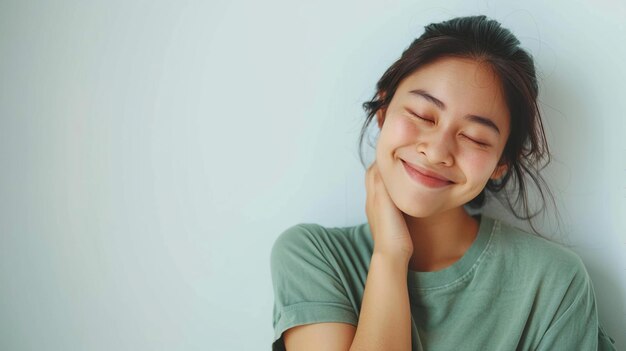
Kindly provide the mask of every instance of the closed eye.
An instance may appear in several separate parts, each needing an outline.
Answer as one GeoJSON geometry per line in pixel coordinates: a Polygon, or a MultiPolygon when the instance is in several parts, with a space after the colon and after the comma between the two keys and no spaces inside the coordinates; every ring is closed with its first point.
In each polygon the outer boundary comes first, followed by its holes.
{"type": "Polygon", "coordinates": [[[433,121],[422,117],[410,111],[409,112],[410,114],[419,119],[425,121],[429,122],[434,123],[433,121]]]}
{"type": "Polygon", "coordinates": [[[486,148],[490,147],[490,145],[485,143],[479,142],[468,137],[464,135],[462,136],[464,137],[472,142],[476,144],[480,147],[482,148],[486,148]]]}
{"type": "MultiPolygon", "coordinates": [[[[462,136],[480,147],[485,149],[490,147],[490,145],[482,142],[477,141],[464,135],[462,135],[462,136]]],[[[408,111],[411,115],[419,119],[420,120],[427,122],[434,123],[434,121],[422,117],[416,114],[411,111],[408,111]]]]}

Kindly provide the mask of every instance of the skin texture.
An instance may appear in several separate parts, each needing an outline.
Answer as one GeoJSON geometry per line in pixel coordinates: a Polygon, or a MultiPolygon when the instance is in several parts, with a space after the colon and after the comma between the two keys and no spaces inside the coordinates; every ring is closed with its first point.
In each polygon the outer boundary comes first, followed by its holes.
{"type": "Polygon", "coordinates": [[[472,244],[478,231],[478,221],[467,213],[462,206],[479,194],[490,178],[499,178],[506,170],[506,166],[498,164],[509,134],[510,116],[502,90],[500,80],[488,64],[465,58],[443,57],[419,68],[400,83],[389,105],[377,113],[378,124],[381,129],[376,149],[376,160],[372,166],[377,168],[390,198],[405,219],[413,247],[409,268],[415,271],[433,271],[440,270],[456,262],[472,244]],[[406,172],[402,160],[436,172],[455,182],[443,188],[430,188],[411,179],[406,172]],[[484,125],[464,119],[467,114],[483,116],[492,120],[500,131],[500,135],[484,125]],[[423,89],[446,105],[444,110],[422,97],[408,93],[415,89],[423,89]],[[485,143],[488,147],[482,147],[474,141],[485,143]]]}

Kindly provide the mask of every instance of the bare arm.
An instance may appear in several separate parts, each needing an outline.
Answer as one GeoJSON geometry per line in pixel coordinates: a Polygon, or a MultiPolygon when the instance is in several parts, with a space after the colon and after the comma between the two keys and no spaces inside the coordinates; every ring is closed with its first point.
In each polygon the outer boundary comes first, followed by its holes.
{"type": "Polygon", "coordinates": [[[401,260],[391,260],[380,254],[376,253],[372,255],[357,327],[343,323],[318,323],[300,326],[287,330],[284,336],[285,346],[288,351],[323,350],[351,351],[384,350],[411,350],[411,329],[410,308],[407,283],[408,264],[401,260]]]}
{"type": "Polygon", "coordinates": [[[403,260],[396,260],[388,259],[381,254],[375,253],[372,257],[367,279],[356,333],[350,349],[355,351],[376,350],[411,350],[411,322],[410,307],[407,283],[408,263],[403,260]]]}
{"type": "Polygon", "coordinates": [[[316,351],[320,350],[329,351],[345,351],[349,349],[355,334],[356,328],[354,325],[343,323],[332,323],[326,322],[324,323],[318,323],[296,326],[285,331],[283,336],[286,350],[291,351],[316,351]]]}

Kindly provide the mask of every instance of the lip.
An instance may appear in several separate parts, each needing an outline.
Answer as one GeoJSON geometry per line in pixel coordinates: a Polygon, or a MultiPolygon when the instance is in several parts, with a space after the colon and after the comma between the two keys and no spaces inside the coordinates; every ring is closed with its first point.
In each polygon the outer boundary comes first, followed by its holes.
{"type": "Polygon", "coordinates": [[[408,163],[402,160],[402,162],[406,171],[411,178],[417,182],[432,188],[438,188],[447,186],[454,183],[453,182],[441,176],[418,167],[408,163]]]}

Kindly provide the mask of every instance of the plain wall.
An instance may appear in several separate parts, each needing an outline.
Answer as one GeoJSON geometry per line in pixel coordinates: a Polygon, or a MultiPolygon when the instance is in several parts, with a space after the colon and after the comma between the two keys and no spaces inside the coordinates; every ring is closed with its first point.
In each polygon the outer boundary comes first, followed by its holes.
{"type": "MultiPolygon", "coordinates": [[[[0,3],[0,270],[0,350],[269,350],[272,337],[272,287],[268,259],[273,241],[286,228],[299,222],[316,222],[327,226],[354,225],[366,221],[364,171],[358,159],[357,139],[365,114],[360,105],[372,97],[377,79],[429,23],[464,15],[485,14],[512,30],[536,60],[540,82],[540,102],[553,161],[545,172],[556,196],[563,224],[559,226],[549,219],[540,228],[573,244],[587,266],[595,287],[600,320],[622,351],[626,348],[626,128],[625,121],[626,3],[615,1],[308,1],[58,1],[4,1],[0,3]]],[[[490,206],[484,210],[505,219],[511,217],[499,207],[490,206]]]]}

